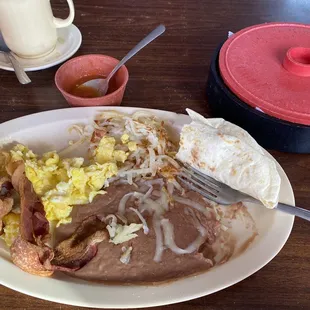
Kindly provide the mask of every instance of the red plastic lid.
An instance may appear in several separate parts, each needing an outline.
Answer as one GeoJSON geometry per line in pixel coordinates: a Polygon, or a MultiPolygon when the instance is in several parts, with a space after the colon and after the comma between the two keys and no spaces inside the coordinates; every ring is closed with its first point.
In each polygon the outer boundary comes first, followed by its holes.
{"type": "Polygon", "coordinates": [[[246,28],[231,36],[224,44],[220,51],[219,66],[222,77],[227,86],[240,98],[252,107],[261,109],[263,112],[280,119],[300,124],[310,125],[310,25],[283,23],[268,23],[246,28]]]}

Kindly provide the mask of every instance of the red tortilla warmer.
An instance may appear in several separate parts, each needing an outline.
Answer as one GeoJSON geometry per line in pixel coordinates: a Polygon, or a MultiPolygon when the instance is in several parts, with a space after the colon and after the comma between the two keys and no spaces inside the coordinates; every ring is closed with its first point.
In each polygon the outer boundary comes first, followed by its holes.
{"type": "Polygon", "coordinates": [[[242,127],[246,130],[265,148],[289,152],[304,153],[310,153],[310,25],[286,23],[267,23],[246,28],[234,34],[217,49],[211,62],[207,88],[207,99],[212,114],[216,117],[221,117],[242,127]]]}

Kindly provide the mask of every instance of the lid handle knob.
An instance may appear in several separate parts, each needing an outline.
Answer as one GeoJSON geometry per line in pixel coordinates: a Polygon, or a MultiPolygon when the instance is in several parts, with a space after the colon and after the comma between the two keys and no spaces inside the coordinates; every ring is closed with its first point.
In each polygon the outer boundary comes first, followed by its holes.
{"type": "Polygon", "coordinates": [[[300,76],[304,76],[305,77],[310,76],[310,48],[300,47],[291,47],[287,52],[284,58],[283,63],[283,67],[288,71],[293,74],[300,76]]]}

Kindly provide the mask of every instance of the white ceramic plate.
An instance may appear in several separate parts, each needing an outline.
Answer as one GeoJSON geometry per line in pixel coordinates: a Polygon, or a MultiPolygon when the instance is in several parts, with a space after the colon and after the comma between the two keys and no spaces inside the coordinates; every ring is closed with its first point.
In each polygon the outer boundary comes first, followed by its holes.
{"type": "MultiPolygon", "coordinates": [[[[9,255],[3,243],[0,246],[0,268],[1,272],[0,283],[8,287],[23,293],[43,299],[66,304],[89,307],[102,308],[132,308],[165,305],[197,298],[218,291],[234,284],[246,278],[264,266],[281,250],[290,234],[294,220],[293,216],[273,210],[268,210],[260,206],[250,205],[249,210],[256,222],[259,235],[245,252],[222,265],[215,267],[209,271],[200,275],[157,286],[129,286],[107,285],[88,282],[71,278],[62,274],[49,278],[33,276],[22,271],[11,263],[9,255]]],[[[67,142],[73,137],[66,131],[70,125],[80,123],[88,123],[101,110],[118,110],[122,112],[130,113],[142,109],[118,107],[98,108],[76,108],[57,110],[30,115],[7,122],[0,125],[0,144],[16,141],[27,145],[37,152],[47,151],[52,149],[59,150],[67,146],[67,142]]],[[[281,167],[277,165],[282,181],[280,200],[285,203],[294,204],[294,195],[289,181],[281,167]]],[[[182,125],[189,122],[189,116],[156,110],[151,111],[160,118],[174,122],[174,126],[178,132],[182,125]]]]}
{"type": "MultiPolygon", "coordinates": [[[[57,29],[58,38],[56,46],[53,52],[43,57],[36,58],[32,59],[21,58],[17,56],[16,57],[21,65],[25,71],[34,71],[46,69],[59,64],[63,62],[69,58],[76,53],[80,46],[82,41],[82,37],[81,33],[77,27],[73,24],[68,27],[57,29]]],[[[11,64],[4,55],[0,52],[0,68],[9,71],[14,71],[14,70],[11,64]]],[[[0,32],[0,40],[4,40],[2,38],[0,32]]]]}

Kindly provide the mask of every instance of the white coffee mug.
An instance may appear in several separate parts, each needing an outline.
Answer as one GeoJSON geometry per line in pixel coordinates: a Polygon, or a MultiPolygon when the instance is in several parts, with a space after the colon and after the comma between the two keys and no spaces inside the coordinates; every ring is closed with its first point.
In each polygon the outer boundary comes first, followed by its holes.
{"type": "Polygon", "coordinates": [[[24,58],[34,58],[46,55],[54,50],[57,42],[57,33],[56,28],[68,27],[73,21],[75,14],[73,0],[67,0],[70,11],[68,18],[64,20],[54,17],[51,6],[50,0],[0,0],[0,30],[2,33],[3,38],[9,48],[17,55],[24,58]]]}

